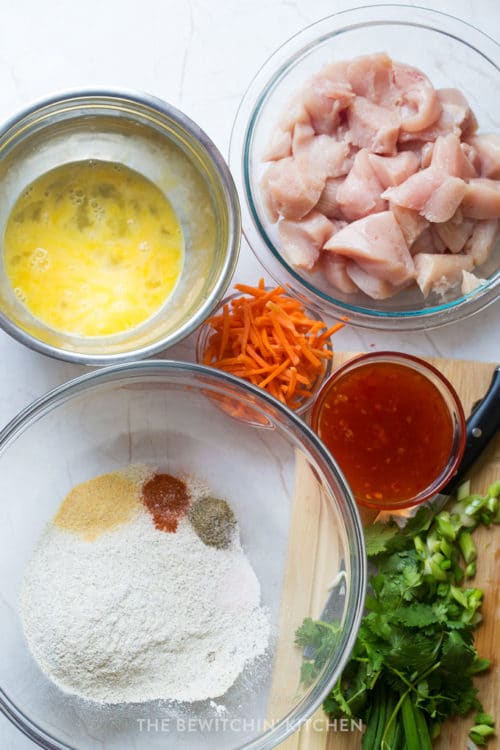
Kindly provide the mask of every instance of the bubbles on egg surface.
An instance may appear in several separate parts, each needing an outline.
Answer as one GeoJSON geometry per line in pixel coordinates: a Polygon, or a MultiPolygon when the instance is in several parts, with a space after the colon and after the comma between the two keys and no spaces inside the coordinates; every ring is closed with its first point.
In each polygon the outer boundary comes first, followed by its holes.
{"type": "Polygon", "coordinates": [[[77,207],[81,206],[83,203],[83,195],[77,191],[74,187],[69,187],[68,194],[69,202],[73,205],[77,207]]]}
{"type": "Polygon", "coordinates": [[[30,259],[30,265],[34,270],[42,272],[47,271],[50,267],[50,256],[47,250],[41,247],[37,247],[32,253],[30,259]]]}
{"type": "Polygon", "coordinates": [[[103,220],[106,215],[106,211],[105,207],[99,201],[94,198],[90,200],[89,204],[91,213],[93,214],[95,218],[99,220],[103,220]]]}
{"type": "Polygon", "coordinates": [[[15,287],[13,291],[16,297],[20,302],[25,303],[27,299],[27,297],[24,291],[19,287],[15,287]]]}
{"type": "Polygon", "coordinates": [[[149,317],[171,290],[172,280],[168,274],[163,277],[161,270],[171,255],[174,270],[179,266],[179,250],[171,245],[172,227],[176,220],[170,206],[162,203],[162,196],[138,174],[131,172],[125,165],[99,160],[86,160],[67,164],[41,176],[20,195],[10,214],[9,259],[11,295],[17,286],[16,297],[37,315],[40,310],[54,328],[93,336],[128,330],[149,317]],[[167,229],[162,235],[161,226],[167,229]]]}

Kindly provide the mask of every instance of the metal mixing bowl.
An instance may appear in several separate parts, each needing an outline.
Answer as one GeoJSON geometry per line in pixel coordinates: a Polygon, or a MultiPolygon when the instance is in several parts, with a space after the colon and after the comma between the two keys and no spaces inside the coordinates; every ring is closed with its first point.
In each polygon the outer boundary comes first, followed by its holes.
{"type": "Polygon", "coordinates": [[[184,265],[178,284],[159,312],[142,324],[124,333],[99,337],[78,337],[55,331],[36,319],[17,298],[6,276],[1,252],[0,257],[0,326],[19,341],[42,353],[69,361],[92,365],[122,362],[146,357],[172,346],[194,331],[221,300],[235,269],[240,243],[240,217],[238,199],[230,173],[218,150],[202,130],[186,116],[171,106],[149,95],[104,90],[100,91],[78,91],[46,99],[12,118],[0,131],[0,235],[2,239],[10,211],[23,190],[39,176],[65,163],[92,159],[116,162],[135,170],[153,182],[169,199],[181,223],[185,241],[184,265]]]}

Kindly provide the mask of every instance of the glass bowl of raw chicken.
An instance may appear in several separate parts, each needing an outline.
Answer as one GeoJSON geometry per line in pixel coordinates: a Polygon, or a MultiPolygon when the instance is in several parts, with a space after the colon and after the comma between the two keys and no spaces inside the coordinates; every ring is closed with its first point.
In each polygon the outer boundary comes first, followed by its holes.
{"type": "Polygon", "coordinates": [[[243,201],[243,229],[250,246],[271,276],[327,315],[347,316],[352,323],[369,328],[409,330],[429,329],[470,316],[499,298],[500,280],[500,99],[491,95],[497,86],[500,63],[500,47],[484,33],[449,15],[420,8],[384,5],[360,8],[325,18],[291,38],[264,64],[245,94],[234,125],[230,161],[243,201]]]}

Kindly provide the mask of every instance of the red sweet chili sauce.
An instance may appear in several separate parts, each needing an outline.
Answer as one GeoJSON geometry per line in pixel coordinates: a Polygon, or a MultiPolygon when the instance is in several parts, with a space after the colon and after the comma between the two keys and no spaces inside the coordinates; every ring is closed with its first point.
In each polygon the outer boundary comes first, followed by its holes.
{"type": "Polygon", "coordinates": [[[438,388],[423,374],[410,366],[382,361],[361,364],[339,376],[326,392],[314,417],[316,430],[338,463],[359,503],[373,507],[400,507],[426,490],[441,474],[449,462],[453,450],[454,436],[454,423],[448,407],[438,388]]]}
{"type": "Polygon", "coordinates": [[[186,514],[190,503],[190,498],[185,482],[171,475],[158,473],[145,483],[142,491],[143,501],[153,518],[156,528],[166,532],[176,532],[178,525],[179,519],[186,514]]]}

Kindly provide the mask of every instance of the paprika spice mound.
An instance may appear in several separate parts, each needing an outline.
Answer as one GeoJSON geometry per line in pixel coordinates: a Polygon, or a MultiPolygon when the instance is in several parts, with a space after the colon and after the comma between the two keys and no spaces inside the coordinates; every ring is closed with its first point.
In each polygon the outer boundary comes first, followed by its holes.
{"type": "Polygon", "coordinates": [[[190,503],[190,495],[185,482],[169,474],[157,473],[144,484],[142,494],[143,502],[153,518],[156,528],[162,531],[173,533],[177,531],[179,520],[187,513],[190,503]]]}

